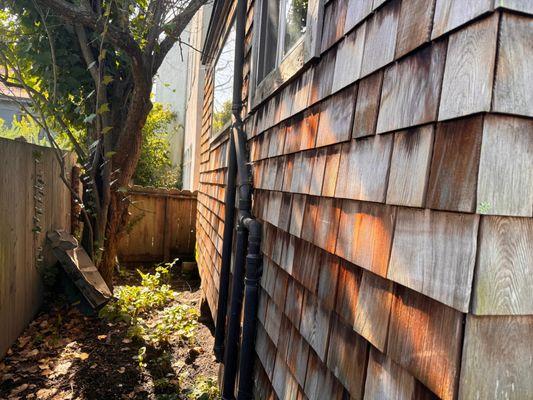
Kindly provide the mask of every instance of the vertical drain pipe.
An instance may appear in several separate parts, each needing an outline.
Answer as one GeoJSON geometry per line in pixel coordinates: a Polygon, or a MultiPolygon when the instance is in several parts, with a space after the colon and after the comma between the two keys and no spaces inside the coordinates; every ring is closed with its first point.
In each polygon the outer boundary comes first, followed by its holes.
{"type": "MultiPolygon", "coordinates": [[[[245,258],[248,232],[242,221],[241,215],[247,203],[242,201],[242,190],[249,191],[245,189],[243,177],[245,176],[243,166],[243,150],[239,138],[241,134],[243,125],[241,115],[242,107],[243,66],[246,11],[246,1],[238,0],[236,12],[236,29],[233,87],[232,123],[230,140],[234,142],[233,151],[229,156],[236,163],[239,176],[239,219],[238,223],[231,293],[231,300],[226,341],[224,348],[224,372],[222,386],[222,400],[235,400],[235,386],[238,363],[239,339],[244,286],[245,258]]],[[[235,202],[225,205],[235,208],[235,202]]],[[[226,304],[219,304],[219,307],[226,307],[226,304]]],[[[227,246],[230,253],[231,253],[231,246],[227,246]]],[[[227,256],[231,260],[231,254],[227,256]]],[[[220,320],[219,324],[224,322],[220,320]]]]}

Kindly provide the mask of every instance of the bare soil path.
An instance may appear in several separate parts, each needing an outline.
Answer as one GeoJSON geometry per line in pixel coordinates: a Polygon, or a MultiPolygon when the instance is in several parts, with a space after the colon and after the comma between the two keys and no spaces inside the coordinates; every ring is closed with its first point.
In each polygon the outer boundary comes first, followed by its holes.
{"type": "MultiPolygon", "coordinates": [[[[0,399],[162,399],[212,399],[218,368],[212,353],[213,341],[210,325],[199,322],[195,330],[193,340],[186,342],[172,337],[164,345],[154,346],[127,334],[128,326],[126,322],[112,322],[98,316],[84,316],[75,305],[57,301],[45,303],[43,310],[22,334],[0,363],[0,399]],[[140,361],[139,354],[144,354],[140,361]]],[[[173,276],[169,284],[178,294],[176,302],[198,308],[201,296],[198,281],[173,276]]],[[[118,284],[139,285],[139,275],[132,270],[121,273],[118,284]]],[[[159,318],[157,312],[146,317],[147,321],[159,318]]]]}

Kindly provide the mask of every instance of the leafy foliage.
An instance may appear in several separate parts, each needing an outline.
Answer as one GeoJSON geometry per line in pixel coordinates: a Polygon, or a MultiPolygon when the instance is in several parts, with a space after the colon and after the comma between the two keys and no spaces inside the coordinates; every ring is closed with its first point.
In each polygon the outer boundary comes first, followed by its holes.
{"type": "Polygon", "coordinates": [[[220,398],[220,392],[217,383],[215,379],[209,378],[203,376],[199,376],[196,380],[192,391],[188,396],[189,400],[215,400],[220,398]]]}
{"type": "Polygon", "coordinates": [[[15,139],[24,138],[24,140],[30,143],[46,146],[49,142],[40,135],[42,129],[32,120],[26,116],[22,116],[20,120],[14,117],[10,127],[8,127],[5,121],[0,118],[0,137],[11,139],[15,139]]]}
{"type": "Polygon", "coordinates": [[[169,139],[176,129],[173,124],[176,120],[176,115],[166,107],[159,103],[154,103],[154,107],[149,114],[145,125],[143,129],[143,139],[140,159],[135,172],[133,179],[136,184],[144,186],[165,187],[178,187],[181,183],[176,168],[173,168],[170,158],[170,144],[169,139]]]}
{"type": "MultiPolygon", "coordinates": [[[[168,343],[174,338],[184,342],[189,342],[193,339],[198,323],[199,311],[192,307],[181,303],[164,308],[169,303],[177,298],[177,293],[173,291],[168,283],[170,275],[170,270],[173,264],[169,263],[162,266],[158,266],[155,273],[144,273],[137,271],[141,278],[141,286],[125,286],[117,288],[116,293],[117,300],[106,305],[100,312],[100,316],[114,321],[119,320],[129,324],[128,336],[139,339],[153,346],[160,346],[168,343]],[[143,316],[152,314],[161,310],[155,324],[148,324],[143,316]]],[[[140,365],[144,363],[143,358],[146,350],[139,352],[138,360],[140,365]]]]}
{"type": "Polygon", "coordinates": [[[213,133],[217,133],[221,131],[230,120],[231,122],[232,108],[232,104],[231,100],[226,100],[221,106],[220,111],[213,112],[213,133]]]}

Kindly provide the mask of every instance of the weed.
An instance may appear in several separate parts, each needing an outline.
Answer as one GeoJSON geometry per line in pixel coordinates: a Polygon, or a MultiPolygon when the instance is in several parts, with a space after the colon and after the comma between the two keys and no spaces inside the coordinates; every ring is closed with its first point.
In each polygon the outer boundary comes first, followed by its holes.
{"type": "Polygon", "coordinates": [[[195,379],[193,390],[189,393],[188,398],[190,400],[212,400],[219,399],[220,397],[219,389],[216,380],[202,376],[200,376],[195,379]]]}

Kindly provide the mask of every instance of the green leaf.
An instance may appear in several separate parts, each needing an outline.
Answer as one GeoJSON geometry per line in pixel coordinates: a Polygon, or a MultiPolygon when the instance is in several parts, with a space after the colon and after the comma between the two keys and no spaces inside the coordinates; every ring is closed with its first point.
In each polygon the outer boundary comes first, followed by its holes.
{"type": "Polygon", "coordinates": [[[110,111],[108,103],[104,103],[100,105],[96,113],[99,115],[110,111]]]}
{"type": "Polygon", "coordinates": [[[84,122],[89,124],[93,123],[94,119],[96,118],[96,114],[91,114],[85,118],[84,121],[84,122]]]}
{"type": "Polygon", "coordinates": [[[108,151],[110,152],[106,152],[105,155],[106,158],[110,158],[117,153],[114,151],[108,151]]]}
{"type": "Polygon", "coordinates": [[[105,75],[103,78],[102,83],[107,86],[109,83],[113,82],[113,77],[110,75],[105,75]]]}
{"type": "Polygon", "coordinates": [[[104,135],[110,132],[110,130],[111,132],[113,128],[112,126],[108,126],[106,127],[102,130],[102,134],[104,134],[104,135]]]}

